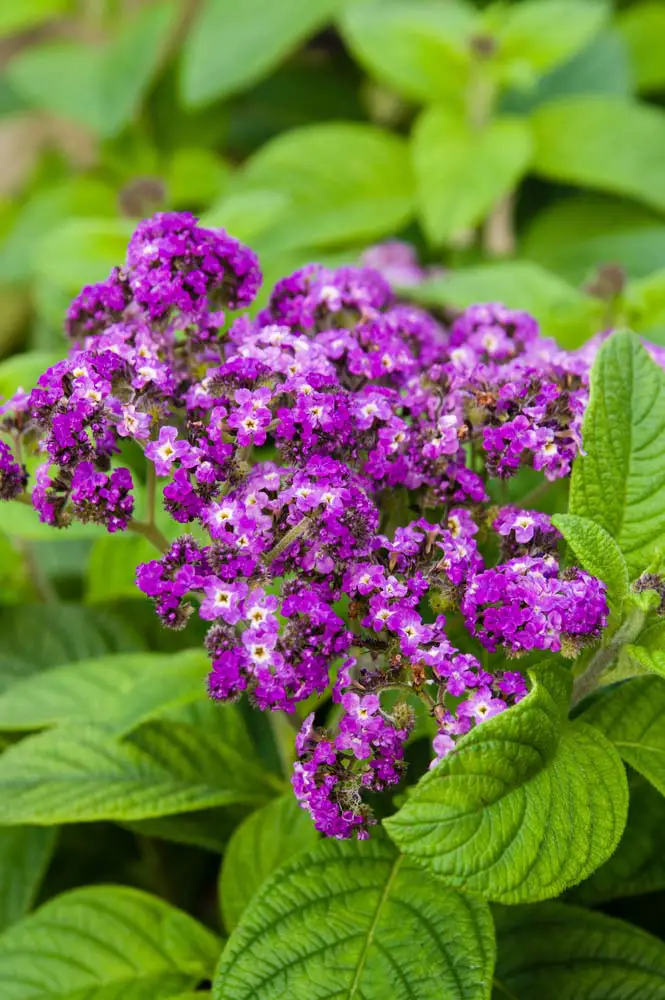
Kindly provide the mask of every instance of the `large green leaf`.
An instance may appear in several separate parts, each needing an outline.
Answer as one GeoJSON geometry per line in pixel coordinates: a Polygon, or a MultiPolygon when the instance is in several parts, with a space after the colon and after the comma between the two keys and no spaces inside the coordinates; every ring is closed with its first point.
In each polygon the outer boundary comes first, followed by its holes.
{"type": "Polygon", "coordinates": [[[391,837],[406,854],[453,887],[477,893],[492,901],[509,902],[535,901],[553,896],[586,877],[609,857],[618,844],[626,819],[628,799],[625,773],[618,756],[607,739],[591,726],[566,721],[571,683],[567,669],[543,666],[532,671],[533,689],[529,696],[510,710],[477,726],[459,742],[456,750],[419,781],[402,808],[384,823],[391,837]]]}
{"type": "Polygon", "coordinates": [[[86,600],[92,603],[98,603],[125,598],[145,599],[136,584],[136,567],[142,562],[149,561],[155,557],[155,549],[143,536],[124,534],[126,535],[105,535],[97,539],[92,547],[87,568],[86,581],[87,585],[86,600]]]}
{"type": "Polygon", "coordinates": [[[531,84],[536,76],[548,71],[572,56],[590,42],[607,20],[608,6],[601,0],[524,0],[520,3],[498,8],[497,12],[490,10],[488,19],[491,27],[495,18],[497,23],[493,36],[498,46],[493,62],[498,67],[500,77],[506,80],[531,84]]]}
{"type": "Polygon", "coordinates": [[[281,212],[269,230],[261,236],[261,250],[272,253],[302,246],[319,246],[370,239],[399,229],[411,218],[414,210],[414,183],[406,142],[400,137],[370,125],[351,123],[326,123],[293,130],[281,135],[264,146],[247,162],[236,182],[238,192],[271,190],[286,197],[281,212]]]}
{"type": "Polygon", "coordinates": [[[637,636],[634,644],[629,644],[624,648],[630,658],[646,670],[665,677],[665,622],[661,620],[652,624],[637,636]]]}
{"type": "Polygon", "coordinates": [[[143,8],[135,18],[124,20],[117,35],[101,47],[69,42],[48,43],[42,47],[27,47],[11,60],[7,71],[11,84],[24,99],[39,108],[53,112],[87,127],[105,137],[116,135],[132,117],[146,91],[163,55],[166,40],[174,26],[178,8],[172,0],[160,0],[143,8]]]}
{"type": "Polygon", "coordinates": [[[479,223],[502,197],[513,189],[528,167],[532,147],[528,126],[524,119],[503,117],[494,118],[486,127],[479,129],[471,128],[462,115],[443,107],[431,107],[422,112],[415,126],[412,142],[413,159],[418,185],[419,214],[431,243],[438,244],[479,223]]]}
{"type": "Polygon", "coordinates": [[[10,746],[0,757],[0,824],[31,823],[42,825],[99,820],[138,820],[236,803],[263,805],[283,784],[267,773],[231,739],[226,744],[218,737],[182,724],[164,721],[147,723],[122,741],[108,731],[94,726],[59,727],[10,746]]]}
{"type": "Polygon", "coordinates": [[[233,930],[258,889],[277,867],[302,851],[311,848],[317,843],[318,837],[310,816],[300,808],[292,793],[288,793],[249,815],[237,828],[229,841],[221,869],[219,886],[221,907],[225,926],[228,931],[233,930]]]}
{"type": "Polygon", "coordinates": [[[663,1000],[665,996],[665,946],[662,941],[625,922],[573,906],[559,903],[548,903],[539,906],[498,909],[495,914],[499,947],[494,1000],[597,1000],[663,1000]]]}
{"type": "Polygon", "coordinates": [[[563,99],[538,108],[530,118],[535,143],[533,169],[551,180],[585,186],[633,197],[661,211],[665,209],[665,177],[661,168],[665,152],[665,111],[612,97],[591,96],[563,99]]]}
{"type": "MultiPolygon", "coordinates": [[[[210,664],[203,650],[192,650],[170,655],[155,653],[116,654],[54,667],[41,672],[38,684],[30,677],[17,681],[0,694],[0,730],[9,731],[33,730],[58,724],[72,725],[76,723],[99,722],[117,732],[124,733],[173,706],[205,698],[205,676],[210,664]]],[[[230,725],[238,713],[220,706],[219,712],[230,725]]]]}
{"type": "Polygon", "coordinates": [[[44,22],[68,12],[74,7],[73,0],[21,0],[21,3],[4,3],[0,9],[0,36],[28,30],[44,22]]]}
{"type": "Polygon", "coordinates": [[[630,781],[630,801],[627,824],[619,846],[613,855],[589,878],[571,891],[572,899],[586,905],[595,905],[613,899],[665,890],[665,859],[662,848],[662,834],[665,827],[665,799],[642,776],[633,774],[630,781]]]}
{"type": "Polygon", "coordinates": [[[217,939],[194,919],[154,896],[118,885],[77,889],[52,899],[0,937],[0,978],[4,1000],[117,1000],[161,1000],[197,984],[211,975],[219,949],[217,939]]]}
{"type": "Polygon", "coordinates": [[[344,39],[357,59],[381,82],[410,98],[420,102],[463,103],[464,83],[469,79],[472,63],[470,42],[477,25],[476,13],[471,5],[457,0],[450,0],[444,4],[423,0],[371,0],[367,2],[350,3],[341,18],[341,27],[344,39]]]}
{"type": "Polygon", "coordinates": [[[558,200],[544,209],[528,224],[520,245],[522,254],[577,285],[594,275],[598,265],[620,263],[629,278],[641,278],[660,268],[665,257],[665,226],[660,218],[644,206],[609,196],[589,192],[558,200]]]}
{"type": "Polygon", "coordinates": [[[31,907],[55,846],[56,831],[50,828],[34,827],[15,827],[0,829],[0,933],[21,918],[31,907]]]}
{"type": "Polygon", "coordinates": [[[600,729],[614,744],[625,761],[642,774],[665,796],[665,679],[651,674],[629,680],[610,691],[592,705],[583,715],[584,721],[600,729]]]}
{"type": "Polygon", "coordinates": [[[665,8],[659,0],[642,0],[619,12],[617,25],[628,45],[632,59],[632,66],[638,88],[644,91],[661,90],[665,84],[665,64],[663,60],[663,48],[665,44],[665,8]]]}
{"type": "Polygon", "coordinates": [[[501,301],[510,308],[524,309],[532,313],[541,323],[544,334],[558,337],[565,345],[578,346],[598,329],[595,321],[598,310],[596,304],[558,276],[529,261],[504,261],[451,271],[443,276],[429,279],[418,286],[408,289],[408,296],[428,306],[444,306],[462,309],[478,302],[501,301]]]}
{"type": "Polygon", "coordinates": [[[649,356],[634,334],[622,331],[613,335],[601,348],[591,373],[591,393],[583,424],[583,454],[576,459],[572,475],[570,513],[593,519],[614,538],[623,552],[631,576],[635,576],[645,568],[655,548],[663,543],[665,532],[665,373],[649,356]]]}
{"type": "Polygon", "coordinates": [[[325,842],[281,867],[254,898],[228,942],[221,960],[213,990],[213,1000],[311,1000],[315,997],[351,1000],[411,1000],[415,998],[453,997],[457,1000],[480,1000],[489,996],[494,959],[494,944],[490,913],[486,904],[444,889],[381,838],[365,842],[325,842]]]}
{"type": "Polygon", "coordinates": [[[198,105],[246,87],[263,77],[313,33],[326,24],[347,0],[310,0],[304,5],[301,0],[281,0],[274,4],[267,4],[262,0],[244,0],[240,4],[230,0],[205,0],[183,48],[182,97],[188,105],[198,105]]]}
{"type": "Polygon", "coordinates": [[[628,591],[629,581],[627,567],[621,551],[614,540],[604,529],[589,518],[573,514],[556,514],[552,519],[555,526],[560,531],[582,567],[607,585],[607,599],[615,625],[620,624],[623,600],[628,591]]]}
{"type": "Polygon", "coordinates": [[[116,219],[81,218],[68,220],[52,231],[44,233],[35,250],[35,266],[38,276],[71,294],[75,294],[82,285],[102,280],[107,277],[112,267],[122,262],[125,256],[127,243],[134,226],[126,220],[116,219]]]}
{"type": "Polygon", "coordinates": [[[141,644],[139,636],[112,616],[102,611],[74,604],[24,605],[0,610],[0,635],[2,639],[0,650],[0,690],[4,690],[18,679],[29,676],[53,666],[110,654],[137,650],[141,644]],[[13,670],[9,664],[9,660],[17,664],[13,670]]]}

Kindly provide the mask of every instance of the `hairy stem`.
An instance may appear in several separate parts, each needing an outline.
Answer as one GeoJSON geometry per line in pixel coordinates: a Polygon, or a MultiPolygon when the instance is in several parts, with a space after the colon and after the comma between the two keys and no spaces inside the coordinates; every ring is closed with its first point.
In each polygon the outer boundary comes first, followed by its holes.
{"type": "Polygon", "coordinates": [[[634,609],[608,645],[599,649],[592,658],[583,673],[574,680],[571,701],[571,708],[573,708],[597,687],[601,677],[605,670],[612,665],[624,645],[630,643],[637,637],[643,626],[647,615],[639,609],[634,609]]]}
{"type": "Polygon", "coordinates": [[[136,521],[132,521],[127,525],[127,530],[143,537],[162,553],[164,553],[169,549],[170,545],[167,539],[154,523],[136,521]]]}
{"type": "Polygon", "coordinates": [[[306,515],[298,523],[291,527],[277,544],[268,552],[264,556],[265,563],[269,565],[276,559],[295,541],[306,533],[310,524],[310,520],[306,515]]]}

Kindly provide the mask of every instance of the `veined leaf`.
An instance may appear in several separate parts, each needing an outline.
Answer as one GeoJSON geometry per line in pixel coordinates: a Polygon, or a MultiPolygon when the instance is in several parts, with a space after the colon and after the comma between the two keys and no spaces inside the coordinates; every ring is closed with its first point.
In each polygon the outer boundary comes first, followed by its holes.
{"type": "Polygon", "coordinates": [[[484,1000],[489,997],[494,957],[494,946],[490,913],[486,904],[444,889],[384,840],[379,838],[366,842],[325,842],[280,868],[254,898],[228,942],[219,966],[213,990],[214,1000],[309,1000],[314,996],[346,998],[350,1000],[410,1000],[414,997],[453,997],[457,1000],[484,1000]]]}
{"type": "Polygon", "coordinates": [[[612,741],[624,760],[649,780],[661,793],[665,796],[665,679],[651,674],[629,680],[608,692],[585,711],[582,717],[584,721],[598,728],[612,741]]]}
{"type": "Polygon", "coordinates": [[[251,814],[237,827],[228,844],[220,873],[219,892],[224,924],[228,931],[233,930],[258,889],[274,870],[297,854],[315,845],[319,839],[309,815],[300,808],[292,793],[283,796],[251,814]]]}
{"type": "Polygon", "coordinates": [[[615,626],[620,623],[623,600],[628,591],[629,581],[627,567],[621,551],[612,537],[599,525],[589,518],[573,514],[559,514],[552,517],[553,524],[560,531],[582,567],[607,585],[607,598],[615,626]]]}
{"type": "Polygon", "coordinates": [[[665,537],[665,374],[649,356],[635,335],[627,331],[617,332],[603,344],[591,372],[591,392],[582,430],[584,452],[575,462],[571,481],[570,513],[592,519],[614,538],[624,555],[631,577],[638,575],[647,565],[654,551],[665,537]]]}
{"type": "MultiPolygon", "coordinates": [[[[33,730],[60,724],[99,722],[115,732],[124,733],[172,707],[205,697],[205,677],[210,664],[203,650],[192,650],[170,655],[151,653],[119,654],[58,666],[42,672],[37,685],[31,677],[16,682],[0,695],[0,730],[9,731],[33,730]]],[[[224,706],[219,710],[226,718],[235,712],[228,713],[224,706]]]]}
{"type": "Polygon", "coordinates": [[[589,725],[567,722],[571,675],[563,667],[541,666],[531,672],[534,688],[516,707],[479,725],[459,741],[457,749],[420,780],[401,809],[384,824],[401,850],[449,885],[501,902],[527,902],[551,897],[585,878],[610,856],[618,843],[626,820],[628,799],[625,772],[609,741],[589,725]]]}
{"type": "Polygon", "coordinates": [[[115,1000],[161,1000],[195,985],[210,976],[219,950],[219,943],[211,933],[189,916],[154,896],[125,887],[101,886],[78,889],[52,899],[0,937],[0,980],[5,1000],[115,1000]]]}
{"type": "Polygon", "coordinates": [[[236,803],[263,805],[283,785],[237,748],[187,726],[169,722],[149,722],[123,740],[115,739],[109,731],[93,726],[59,727],[10,746],[0,757],[0,822],[9,825],[27,823],[42,825],[100,820],[138,820],[236,803]]]}
{"type": "Polygon", "coordinates": [[[665,946],[662,941],[623,921],[567,904],[549,903],[537,906],[498,909],[495,913],[499,957],[494,1000],[601,1000],[661,1000],[665,995],[665,946]]]}
{"type": "Polygon", "coordinates": [[[54,829],[35,827],[15,827],[0,829],[0,933],[20,918],[31,908],[54,849],[57,835],[54,829]]]}
{"type": "Polygon", "coordinates": [[[665,889],[665,860],[662,849],[662,833],[665,826],[665,799],[643,776],[632,773],[630,783],[630,801],[627,824],[617,850],[594,874],[571,892],[571,900],[587,905],[595,905],[612,899],[640,895],[665,889]]]}

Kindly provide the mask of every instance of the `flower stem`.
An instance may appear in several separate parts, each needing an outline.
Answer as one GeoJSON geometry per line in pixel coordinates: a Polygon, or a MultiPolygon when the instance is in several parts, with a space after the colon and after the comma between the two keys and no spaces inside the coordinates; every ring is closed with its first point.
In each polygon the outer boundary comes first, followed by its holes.
{"type": "Polygon", "coordinates": [[[305,515],[298,523],[291,527],[277,544],[270,551],[265,554],[264,559],[265,563],[269,565],[283,553],[293,542],[306,533],[310,524],[310,519],[305,515]]]}
{"type": "Polygon", "coordinates": [[[154,523],[136,521],[132,521],[127,525],[127,530],[143,537],[162,553],[164,553],[169,549],[170,545],[167,539],[154,523]]]}
{"type": "Polygon", "coordinates": [[[571,708],[573,708],[597,687],[602,674],[616,659],[622,647],[635,639],[643,627],[647,615],[641,609],[634,609],[608,645],[599,649],[592,658],[583,673],[574,680],[571,701],[571,708]]]}

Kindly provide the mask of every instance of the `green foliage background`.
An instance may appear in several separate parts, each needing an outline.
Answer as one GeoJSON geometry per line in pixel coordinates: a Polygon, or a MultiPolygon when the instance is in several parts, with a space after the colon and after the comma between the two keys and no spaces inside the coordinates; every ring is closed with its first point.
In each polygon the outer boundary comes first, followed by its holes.
{"type": "MultiPolygon", "coordinates": [[[[557,666],[533,666],[533,692],[518,708],[476,729],[453,757],[421,782],[371,845],[321,843],[287,789],[292,735],[279,716],[271,724],[242,705],[219,708],[206,701],[199,633],[165,635],[133,583],[135,564],[151,555],[145,540],[78,525],[59,536],[16,503],[2,508],[0,525],[0,997],[11,1000],[196,1000],[214,984],[215,1000],[294,997],[627,1000],[665,998],[663,827],[665,822],[665,635],[648,600],[629,595],[629,582],[659,559],[665,527],[665,388],[662,375],[628,333],[611,339],[596,364],[584,439],[587,453],[574,470],[569,511],[556,522],[579,562],[608,583],[612,616],[605,646],[619,684],[568,719],[571,677],[557,666]]],[[[269,283],[310,260],[355,262],[369,243],[395,237],[409,240],[438,272],[412,293],[422,303],[453,309],[491,298],[534,312],[546,334],[573,348],[607,326],[628,326],[656,344],[665,344],[665,9],[661,1],[541,0],[493,4],[436,0],[0,0],[0,397],[27,386],[66,349],[61,322],[69,298],[121,260],[135,221],[159,208],[189,209],[256,247],[269,283]]]]}

